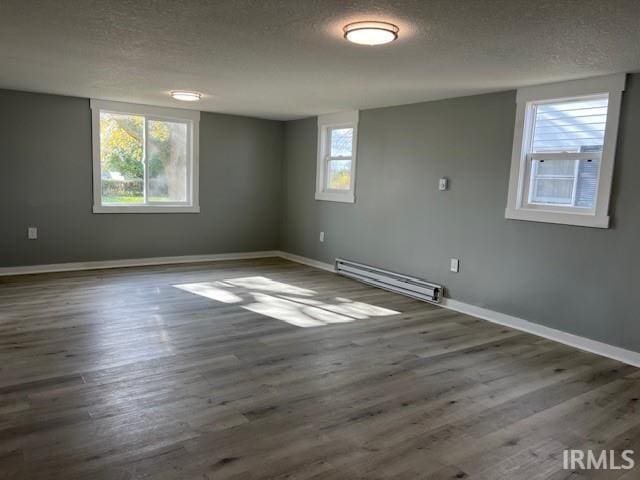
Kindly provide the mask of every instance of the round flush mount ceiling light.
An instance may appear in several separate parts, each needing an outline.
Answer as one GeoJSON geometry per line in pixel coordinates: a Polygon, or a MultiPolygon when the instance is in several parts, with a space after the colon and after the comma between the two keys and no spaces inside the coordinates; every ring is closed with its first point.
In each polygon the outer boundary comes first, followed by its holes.
{"type": "Polygon", "coordinates": [[[191,102],[201,100],[202,94],[197,92],[187,91],[171,91],[170,93],[171,97],[177,100],[191,102]]]}
{"type": "Polygon", "coordinates": [[[399,27],[393,24],[387,22],[373,21],[363,21],[347,24],[343,29],[345,38],[353,43],[365,45],[379,45],[392,42],[398,38],[399,27]]]}

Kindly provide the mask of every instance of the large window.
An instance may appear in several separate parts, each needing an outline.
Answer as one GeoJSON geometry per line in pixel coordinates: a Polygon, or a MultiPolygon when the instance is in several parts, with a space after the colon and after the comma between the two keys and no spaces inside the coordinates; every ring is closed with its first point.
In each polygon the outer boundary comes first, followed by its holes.
{"type": "Polygon", "coordinates": [[[621,97],[624,86],[624,75],[611,76],[522,89],[518,90],[518,101],[508,205],[506,212],[506,218],[606,228],[609,224],[608,209],[621,97]]]}
{"type": "Polygon", "coordinates": [[[318,116],[318,157],[317,172],[316,199],[354,203],[355,199],[354,193],[357,134],[358,112],[346,112],[346,113],[318,116]]]}
{"type": "Polygon", "coordinates": [[[92,100],[94,173],[94,213],[137,213],[198,212],[197,182],[198,164],[197,148],[199,112],[92,100]]]}

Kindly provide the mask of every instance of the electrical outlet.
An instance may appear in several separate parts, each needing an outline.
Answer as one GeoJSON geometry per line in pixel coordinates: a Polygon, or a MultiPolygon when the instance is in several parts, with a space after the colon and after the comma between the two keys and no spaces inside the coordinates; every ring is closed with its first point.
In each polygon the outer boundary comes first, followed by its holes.
{"type": "Polygon", "coordinates": [[[320,242],[324,242],[325,236],[325,232],[320,232],[319,239],[320,242]]]}
{"type": "Polygon", "coordinates": [[[439,189],[440,191],[444,191],[448,189],[448,179],[445,177],[443,177],[439,179],[439,189]]]}
{"type": "Polygon", "coordinates": [[[38,236],[37,227],[28,227],[28,239],[30,240],[34,240],[38,238],[38,236]]]}
{"type": "Polygon", "coordinates": [[[459,259],[453,258],[452,258],[450,262],[450,268],[451,272],[458,273],[460,264],[459,259]]]}

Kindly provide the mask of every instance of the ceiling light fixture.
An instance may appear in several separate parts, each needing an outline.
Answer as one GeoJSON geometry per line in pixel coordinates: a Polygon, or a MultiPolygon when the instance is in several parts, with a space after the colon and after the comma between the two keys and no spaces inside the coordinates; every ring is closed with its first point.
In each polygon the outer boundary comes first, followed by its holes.
{"type": "Polygon", "coordinates": [[[376,45],[385,44],[393,41],[398,38],[399,27],[391,23],[376,21],[363,21],[347,24],[343,29],[345,38],[353,43],[365,45],[376,45]]]}
{"type": "Polygon", "coordinates": [[[197,92],[185,91],[172,91],[170,93],[172,98],[180,101],[184,101],[191,102],[201,100],[202,94],[197,92]]]}

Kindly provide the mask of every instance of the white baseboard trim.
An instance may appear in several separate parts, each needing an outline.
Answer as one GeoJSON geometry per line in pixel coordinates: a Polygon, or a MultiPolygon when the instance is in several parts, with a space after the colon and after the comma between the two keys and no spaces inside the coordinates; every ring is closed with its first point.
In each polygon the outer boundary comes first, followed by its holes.
{"type": "Polygon", "coordinates": [[[158,257],[79,262],[9,267],[0,267],[0,276],[6,276],[74,271],[147,266],[153,266],[169,264],[177,264],[249,259],[279,257],[334,273],[335,269],[333,265],[286,252],[275,250],[261,251],[214,254],[158,257]]]}
{"type": "MultiPolygon", "coordinates": [[[[565,332],[538,324],[516,317],[449,298],[443,298],[439,305],[445,308],[463,313],[498,324],[522,331],[570,346],[622,362],[633,366],[640,367],[640,353],[628,350],[601,342],[565,332]]],[[[279,256],[295,262],[334,272],[334,266],[305,257],[284,252],[279,252],[279,256]]]]}
{"type": "Polygon", "coordinates": [[[118,268],[144,266],[206,262],[229,260],[254,259],[258,258],[279,257],[281,252],[275,251],[259,251],[255,252],[246,252],[179,256],[157,257],[98,261],[76,262],[42,265],[10,267],[4,267],[0,268],[0,276],[20,275],[72,271],[118,268]]]}
{"type": "Polygon", "coordinates": [[[640,367],[640,353],[628,350],[601,342],[565,332],[535,323],[516,317],[452,299],[443,297],[441,305],[445,308],[453,310],[495,323],[574,347],[583,350],[619,361],[633,366],[640,367]]]}
{"type": "Polygon", "coordinates": [[[297,255],[282,251],[277,252],[279,257],[298,263],[314,267],[320,269],[335,273],[335,266],[331,264],[311,259],[310,258],[297,255]]]}
{"type": "MultiPolygon", "coordinates": [[[[283,251],[271,250],[273,251],[263,251],[198,255],[159,257],[98,261],[79,262],[13,267],[0,267],[0,276],[20,275],[84,270],[88,270],[191,263],[278,257],[334,273],[334,265],[283,251]]],[[[516,317],[452,299],[448,298],[443,298],[440,306],[495,323],[526,332],[631,365],[640,367],[640,353],[628,350],[551,328],[516,317]]]]}

